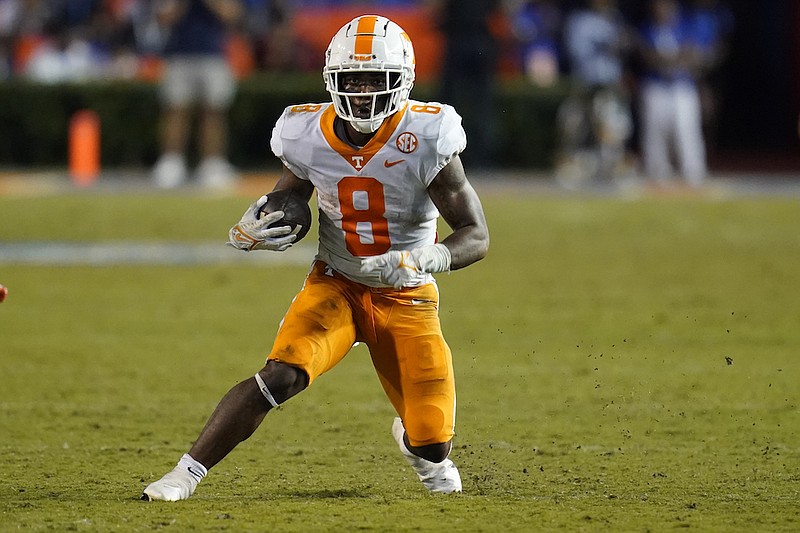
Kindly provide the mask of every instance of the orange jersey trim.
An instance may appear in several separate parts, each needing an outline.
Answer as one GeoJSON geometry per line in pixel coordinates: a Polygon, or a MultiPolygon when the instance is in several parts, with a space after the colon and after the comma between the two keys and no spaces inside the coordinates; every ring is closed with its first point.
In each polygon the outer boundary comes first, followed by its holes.
{"type": "Polygon", "coordinates": [[[354,167],[359,172],[370,160],[389,140],[396,130],[408,107],[407,103],[402,108],[385,120],[376,133],[364,147],[356,149],[337,137],[334,131],[334,122],[337,116],[333,106],[329,106],[322,114],[320,118],[320,125],[323,135],[330,146],[354,167]]]}

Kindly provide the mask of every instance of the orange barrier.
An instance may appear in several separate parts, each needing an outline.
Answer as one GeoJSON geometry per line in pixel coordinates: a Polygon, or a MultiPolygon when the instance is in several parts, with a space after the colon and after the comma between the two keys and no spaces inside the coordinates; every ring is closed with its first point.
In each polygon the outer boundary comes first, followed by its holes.
{"type": "Polygon", "coordinates": [[[74,184],[81,186],[88,186],[95,182],[100,172],[100,121],[98,115],[92,110],[82,110],[75,113],[70,120],[68,137],[69,152],[68,163],[70,175],[74,184]]]}
{"type": "Polygon", "coordinates": [[[236,78],[240,80],[246,78],[254,72],[256,67],[256,62],[251,44],[243,33],[236,33],[229,36],[225,46],[225,54],[228,62],[236,78]]]}

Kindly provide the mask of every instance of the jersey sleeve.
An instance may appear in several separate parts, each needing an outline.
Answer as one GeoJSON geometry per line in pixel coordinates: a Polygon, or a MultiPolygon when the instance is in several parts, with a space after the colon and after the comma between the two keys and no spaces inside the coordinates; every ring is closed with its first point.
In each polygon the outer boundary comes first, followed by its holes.
{"type": "Polygon", "coordinates": [[[466,147],[467,141],[465,132],[462,125],[462,119],[452,106],[447,105],[443,105],[442,112],[442,116],[439,127],[439,131],[436,143],[436,164],[430,169],[429,174],[426,178],[426,184],[429,184],[435,177],[452,159],[463,151],[466,147]]]}
{"type": "Polygon", "coordinates": [[[291,133],[292,129],[291,118],[293,114],[291,110],[293,106],[288,106],[283,112],[277,121],[273,129],[270,144],[271,149],[275,156],[278,157],[289,170],[298,177],[305,180],[309,179],[308,173],[303,165],[294,162],[290,149],[291,143],[286,143],[287,138],[291,139],[291,133]]]}

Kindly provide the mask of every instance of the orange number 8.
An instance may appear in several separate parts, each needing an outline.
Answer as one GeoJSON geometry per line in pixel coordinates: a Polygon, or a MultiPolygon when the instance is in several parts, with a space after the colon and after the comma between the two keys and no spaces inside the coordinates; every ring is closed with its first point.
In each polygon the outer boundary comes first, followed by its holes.
{"type": "Polygon", "coordinates": [[[391,244],[388,228],[388,222],[384,215],[386,210],[383,185],[373,177],[344,177],[338,184],[338,193],[340,209],[342,216],[342,228],[345,234],[345,241],[348,251],[355,256],[372,256],[381,254],[389,251],[391,244]],[[366,207],[357,208],[355,198],[356,193],[362,193],[366,196],[367,202],[366,207]],[[365,231],[365,226],[369,227],[372,237],[372,242],[362,242],[362,235],[365,231]]]}
{"type": "Polygon", "coordinates": [[[410,107],[411,112],[417,112],[433,114],[438,114],[441,110],[441,106],[431,105],[425,105],[415,104],[410,107]]]}
{"type": "Polygon", "coordinates": [[[322,108],[321,104],[305,104],[303,105],[296,105],[291,107],[290,111],[295,113],[304,112],[317,112],[322,108]]]}

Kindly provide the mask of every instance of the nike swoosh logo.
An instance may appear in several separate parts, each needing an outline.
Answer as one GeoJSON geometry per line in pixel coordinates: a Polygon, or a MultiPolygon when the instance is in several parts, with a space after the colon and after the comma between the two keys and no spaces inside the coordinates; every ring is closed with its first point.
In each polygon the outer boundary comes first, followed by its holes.
{"type": "Polygon", "coordinates": [[[405,161],[405,159],[398,159],[400,160],[393,161],[385,160],[384,163],[385,168],[389,168],[405,161]]]}
{"type": "Polygon", "coordinates": [[[192,475],[199,480],[200,480],[203,478],[202,474],[193,470],[192,467],[187,467],[188,472],[192,475]]]}

